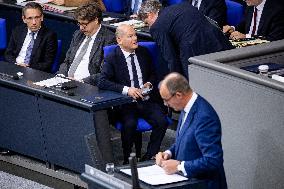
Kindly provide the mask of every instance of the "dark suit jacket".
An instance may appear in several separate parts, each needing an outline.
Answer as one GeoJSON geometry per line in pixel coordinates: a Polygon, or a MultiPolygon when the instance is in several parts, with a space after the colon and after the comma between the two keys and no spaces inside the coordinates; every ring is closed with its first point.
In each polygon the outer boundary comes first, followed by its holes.
{"type": "MultiPolygon", "coordinates": [[[[200,5],[199,10],[201,13],[217,22],[220,27],[226,25],[227,21],[227,7],[225,1],[226,0],[202,0],[201,4],[200,5]]],[[[192,0],[190,0],[188,1],[192,2],[192,0]]]]}
{"type": "MultiPolygon", "coordinates": [[[[104,63],[98,84],[98,87],[102,89],[115,91],[121,93],[122,93],[123,87],[126,86],[130,87],[131,85],[130,78],[127,65],[126,60],[119,46],[105,58],[105,63],[104,63]]],[[[156,79],[153,65],[150,54],[146,48],[139,46],[135,51],[140,67],[142,74],[143,82],[151,82],[154,88],[152,94],[151,92],[150,100],[157,100],[157,92],[156,83],[157,83],[156,79]]]]}
{"type": "MultiPolygon", "coordinates": [[[[283,39],[284,39],[284,5],[283,1],[275,0],[266,0],[262,14],[257,32],[257,35],[265,37],[267,40],[272,41],[283,39]]],[[[249,6],[246,10],[244,19],[236,28],[236,30],[242,33],[248,34],[249,33],[251,21],[253,17],[254,8],[253,6],[249,6]]]]}
{"type": "Polygon", "coordinates": [[[172,154],[172,158],[181,161],[185,161],[185,169],[188,177],[191,178],[208,179],[208,189],[223,189],[227,188],[226,180],[223,165],[223,152],[221,142],[221,124],[217,114],[213,108],[205,99],[200,96],[198,96],[189,113],[180,132],[180,127],[181,117],[178,124],[178,125],[175,143],[171,146],[170,150],[172,154]]]}
{"type": "Polygon", "coordinates": [[[220,51],[233,48],[229,41],[224,35],[221,30],[209,23],[207,19],[195,8],[188,2],[184,2],[167,7],[161,11],[157,19],[150,29],[150,32],[153,38],[156,42],[163,58],[166,62],[170,71],[176,71],[181,73],[187,77],[188,73],[187,68],[188,62],[188,58],[199,55],[220,51]]]}
{"type": "MultiPolygon", "coordinates": [[[[39,70],[47,72],[51,72],[51,67],[54,61],[56,55],[57,49],[57,38],[55,33],[51,31],[43,25],[42,26],[38,32],[37,37],[35,40],[31,56],[29,67],[39,70]]],[[[9,62],[14,63],[16,62],[16,59],[21,49],[28,31],[28,29],[26,25],[23,25],[16,27],[13,31],[7,48],[5,54],[5,60],[9,62]]]]}
{"type": "MultiPolygon", "coordinates": [[[[101,26],[101,28],[97,35],[93,45],[89,59],[89,63],[88,70],[89,68],[90,77],[84,78],[84,82],[89,83],[95,85],[98,79],[98,75],[101,71],[101,67],[103,62],[103,47],[107,45],[115,43],[115,38],[114,33],[109,30],[103,26],[101,26]]],[[[69,69],[75,57],[76,53],[86,36],[80,30],[76,30],[74,34],[69,48],[66,54],[65,60],[64,61],[61,65],[59,70],[58,73],[61,73],[67,76],[68,74],[69,69]]]]}

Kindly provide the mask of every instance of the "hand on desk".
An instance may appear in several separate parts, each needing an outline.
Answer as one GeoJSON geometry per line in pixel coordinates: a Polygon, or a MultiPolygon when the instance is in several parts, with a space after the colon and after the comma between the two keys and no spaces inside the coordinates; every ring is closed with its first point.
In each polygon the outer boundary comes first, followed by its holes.
{"type": "Polygon", "coordinates": [[[156,164],[160,166],[162,165],[162,162],[167,160],[170,159],[170,154],[163,152],[158,152],[160,153],[156,154],[155,158],[156,160],[156,164]]]}
{"type": "Polygon", "coordinates": [[[235,31],[231,33],[230,38],[231,39],[233,40],[246,38],[246,35],[241,33],[237,31],[235,31]]]}
{"type": "Polygon", "coordinates": [[[29,67],[29,65],[24,63],[17,63],[15,64],[23,67],[29,67]]]}
{"type": "Polygon", "coordinates": [[[166,160],[162,161],[161,166],[164,170],[166,173],[167,174],[173,174],[178,172],[177,167],[180,163],[180,161],[172,159],[168,159],[170,160],[166,160]]]}
{"type": "Polygon", "coordinates": [[[223,26],[223,33],[229,33],[229,34],[235,31],[233,27],[228,25],[224,25],[226,26],[223,26]]]}

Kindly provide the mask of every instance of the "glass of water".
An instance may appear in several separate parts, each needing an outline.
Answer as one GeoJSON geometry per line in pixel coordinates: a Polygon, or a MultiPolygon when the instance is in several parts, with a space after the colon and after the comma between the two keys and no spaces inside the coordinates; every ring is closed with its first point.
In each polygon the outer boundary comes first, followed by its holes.
{"type": "Polygon", "coordinates": [[[110,176],[114,176],[114,163],[107,163],[106,166],[106,170],[107,174],[112,175],[110,176]]]}

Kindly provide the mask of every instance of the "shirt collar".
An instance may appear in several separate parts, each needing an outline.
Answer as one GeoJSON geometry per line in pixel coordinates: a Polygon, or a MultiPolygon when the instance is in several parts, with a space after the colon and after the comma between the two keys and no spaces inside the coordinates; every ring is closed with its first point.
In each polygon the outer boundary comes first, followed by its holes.
{"type": "Polygon", "coordinates": [[[257,6],[256,7],[258,11],[262,11],[264,7],[266,0],[263,0],[262,3],[257,6]]]}
{"type": "Polygon", "coordinates": [[[184,109],[184,110],[187,115],[190,111],[192,107],[198,96],[197,93],[193,92],[192,96],[186,105],[184,109]]]}
{"type": "Polygon", "coordinates": [[[124,50],[120,47],[123,54],[126,60],[130,55],[131,54],[135,54],[135,51],[131,53],[124,50]]]}
{"type": "Polygon", "coordinates": [[[97,35],[101,28],[101,24],[100,23],[98,30],[95,32],[97,33],[95,33],[91,36],[92,40],[95,40],[97,35]]]}

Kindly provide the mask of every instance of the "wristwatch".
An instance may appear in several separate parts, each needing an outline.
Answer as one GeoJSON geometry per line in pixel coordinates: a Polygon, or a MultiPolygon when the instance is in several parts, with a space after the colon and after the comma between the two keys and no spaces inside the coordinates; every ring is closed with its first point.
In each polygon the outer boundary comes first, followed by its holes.
{"type": "Polygon", "coordinates": [[[177,168],[178,172],[182,172],[182,166],[180,162],[177,166],[177,168]]]}

